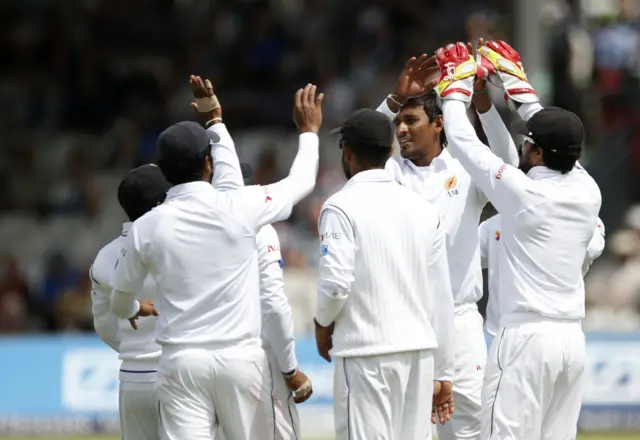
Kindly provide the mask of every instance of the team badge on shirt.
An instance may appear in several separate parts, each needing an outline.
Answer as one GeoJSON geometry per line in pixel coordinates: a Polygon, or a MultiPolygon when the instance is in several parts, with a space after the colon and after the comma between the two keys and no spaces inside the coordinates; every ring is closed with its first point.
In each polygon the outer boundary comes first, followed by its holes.
{"type": "Polygon", "coordinates": [[[455,175],[446,180],[445,183],[445,189],[450,197],[452,197],[458,194],[458,191],[456,187],[457,183],[457,179],[455,175]]]}
{"type": "Polygon", "coordinates": [[[268,194],[268,189],[266,186],[264,189],[265,195],[265,199],[264,203],[268,203],[268,202],[272,201],[272,197],[268,194]]]}
{"type": "Polygon", "coordinates": [[[500,235],[501,235],[499,230],[496,230],[495,233],[495,240],[498,241],[500,240],[500,235]]]}

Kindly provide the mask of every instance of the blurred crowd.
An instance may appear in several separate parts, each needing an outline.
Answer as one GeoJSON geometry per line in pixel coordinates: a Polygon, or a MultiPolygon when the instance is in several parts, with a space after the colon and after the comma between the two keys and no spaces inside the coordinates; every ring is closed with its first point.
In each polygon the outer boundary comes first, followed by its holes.
{"type": "MultiPolygon", "coordinates": [[[[507,39],[514,34],[514,2],[506,0],[382,0],[377,2],[326,0],[135,0],[71,0],[60,2],[25,0],[0,3],[0,47],[4,60],[0,75],[0,102],[5,110],[0,124],[0,334],[39,331],[79,331],[92,329],[89,267],[98,249],[117,235],[124,217],[114,196],[123,171],[154,160],[156,136],[173,121],[192,118],[188,77],[191,73],[212,79],[242,160],[253,164],[255,184],[271,183],[285,176],[292,159],[296,138],[290,118],[293,92],[311,80],[325,92],[325,127],[338,126],[354,108],[377,105],[391,90],[404,60],[450,40],[507,39]]],[[[547,101],[578,113],[586,123],[589,146],[584,159],[603,189],[603,218],[608,230],[608,250],[588,277],[589,322],[596,328],[640,328],[640,246],[640,209],[632,208],[624,225],[619,219],[640,194],[633,178],[640,162],[639,112],[640,30],[636,0],[609,1],[543,0],[541,14],[546,36],[545,51],[550,86],[547,101]],[[623,311],[629,318],[615,319],[623,311]]],[[[320,255],[316,241],[316,223],[323,201],[345,182],[339,165],[339,151],[328,136],[324,136],[317,191],[296,208],[290,220],[277,225],[287,270],[287,292],[294,306],[297,331],[308,331],[315,266],[320,255]]]]}

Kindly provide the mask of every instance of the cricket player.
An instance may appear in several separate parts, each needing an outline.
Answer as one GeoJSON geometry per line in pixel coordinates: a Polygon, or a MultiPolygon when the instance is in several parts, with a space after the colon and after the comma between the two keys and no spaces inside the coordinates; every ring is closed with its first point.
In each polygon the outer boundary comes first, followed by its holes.
{"type": "MultiPolygon", "coordinates": [[[[394,121],[402,159],[390,158],[385,167],[397,181],[418,193],[437,208],[442,220],[446,241],[450,279],[455,305],[454,327],[455,367],[453,386],[456,410],[450,423],[436,426],[441,440],[480,439],[481,394],[487,351],[483,330],[483,321],[476,304],[483,294],[482,275],[478,245],[477,230],[482,211],[488,200],[481,188],[474,182],[458,160],[451,155],[447,146],[448,133],[444,128],[443,116],[433,87],[437,82],[431,81],[433,70],[428,67],[431,60],[424,55],[408,61],[399,77],[396,90],[376,109],[394,121]]],[[[516,148],[495,107],[486,102],[485,81],[477,80],[474,101],[491,146],[498,155],[513,165],[517,165],[518,159],[516,148]]],[[[443,383],[443,392],[451,392],[452,383],[443,383]]]]}
{"type": "MultiPolygon", "coordinates": [[[[481,223],[478,229],[478,236],[480,247],[482,269],[487,269],[489,297],[488,298],[485,325],[485,338],[489,349],[493,340],[500,329],[499,325],[501,316],[500,309],[500,293],[498,289],[499,282],[498,273],[498,256],[501,249],[500,214],[497,214],[481,223]]],[[[591,265],[602,253],[604,249],[605,239],[605,231],[603,222],[598,218],[596,227],[592,238],[588,246],[582,270],[583,278],[588,271],[591,265]]]]}
{"type": "MultiPolygon", "coordinates": [[[[272,403],[275,414],[276,429],[275,434],[277,440],[296,440],[300,438],[299,416],[295,403],[304,401],[310,397],[311,392],[302,393],[294,399],[291,393],[311,384],[305,374],[299,371],[295,350],[294,330],[290,305],[284,292],[283,263],[277,231],[270,225],[264,225],[256,235],[258,266],[260,281],[260,300],[262,319],[261,337],[263,346],[267,354],[272,387],[272,403]]],[[[213,187],[220,191],[235,190],[244,186],[245,181],[251,180],[252,169],[248,164],[240,164],[234,142],[222,119],[222,108],[218,100],[217,106],[209,111],[198,106],[196,101],[192,104],[202,122],[212,121],[208,130],[216,140],[212,148],[212,157],[214,169],[213,187]]],[[[211,82],[192,75],[190,79],[190,85],[196,100],[208,98],[217,100],[211,82]]],[[[217,434],[219,438],[224,438],[224,434],[220,429],[217,434]]]]}
{"type": "MultiPolygon", "coordinates": [[[[580,155],[584,134],[582,123],[575,114],[556,108],[540,110],[518,128],[525,138],[519,169],[505,163],[480,142],[466,115],[479,65],[462,42],[438,49],[436,59],[441,71],[437,92],[442,104],[445,128],[449,137],[451,151],[501,214],[501,252],[498,258],[499,292],[510,292],[500,296],[501,330],[493,344],[486,368],[483,392],[482,439],[574,439],[581,404],[585,349],[585,339],[580,325],[586,309],[582,269],[601,205],[601,195],[598,186],[587,173],[573,170],[580,155]]],[[[504,42],[489,42],[487,54],[505,92],[510,107],[522,115],[530,114],[539,99],[525,76],[518,53],[504,42]]]]}
{"type": "MultiPolygon", "coordinates": [[[[436,209],[416,193],[398,184],[383,167],[392,153],[393,131],[389,118],[368,108],[355,112],[339,130],[343,169],[348,181],[344,187],[325,202],[318,221],[321,249],[315,323],[318,352],[328,362],[335,357],[334,384],[334,411],[336,440],[423,439],[430,435],[431,423],[427,415],[431,409],[434,380],[450,382],[453,374],[453,298],[451,293],[443,227],[436,209]]],[[[438,401],[440,415],[448,418],[451,400],[438,401]]]]}
{"type": "MultiPolygon", "coordinates": [[[[151,274],[158,286],[156,339],[162,347],[156,393],[159,400],[162,438],[169,440],[210,439],[219,427],[229,440],[270,439],[275,437],[274,411],[271,399],[271,381],[268,362],[260,340],[261,313],[255,237],[261,227],[288,218],[294,204],[311,192],[315,184],[318,162],[318,132],[322,122],[322,94],[317,95],[315,86],[309,84],[295,94],[294,119],[301,133],[298,152],[288,177],[273,185],[247,187],[228,192],[216,191],[211,184],[213,169],[210,138],[205,129],[195,122],[182,122],[172,125],[159,136],[157,146],[158,165],[172,186],[164,203],[134,222],[112,278],[111,311],[119,317],[134,319],[156,312],[154,307],[137,301],[132,293],[138,291],[147,274],[151,274]]],[[[196,102],[209,110],[216,105],[206,98],[196,102]]]]}
{"type": "MultiPolygon", "coordinates": [[[[145,165],[127,172],[118,189],[118,200],[130,221],[123,224],[122,234],[100,250],[90,269],[92,284],[92,308],[95,329],[102,340],[117,352],[122,360],[119,375],[119,411],[122,440],[158,440],[158,419],[157,402],[154,398],[154,391],[161,348],[155,341],[154,331],[156,320],[154,316],[142,318],[135,323],[136,329],[131,326],[128,320],[120,319],[110,313],[111,277],[133,222],[164,201],[170,186],[156,165],[145,165]]],[[[155,300],[157,292],[156,284],[151,276],[147,276],[135,296],[139,300],[155,300]]]]}

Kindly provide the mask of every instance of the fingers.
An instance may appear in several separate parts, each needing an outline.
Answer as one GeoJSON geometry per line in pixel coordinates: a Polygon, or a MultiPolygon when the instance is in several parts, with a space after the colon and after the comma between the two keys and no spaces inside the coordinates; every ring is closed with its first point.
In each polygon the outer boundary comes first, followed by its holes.
{"type": "Polygon", "coordinates": [[[295,95],[294,96],[294,106],[299,109],[302,107],[302,101],[303,89],[298,89],[295,95]]]}
{"type": "Polygon", "coordinates": [[[478,42],[478,46],[476,47],[481,47],[485,45],[485,41],[484,38],[480,38],[478,42]]]}
{"type": "Polygon", "coordinates": [[[157,317],[158,315],[159,317],[159,314],[157,310],[156,310],[154,306],[152,313],[152,315],[157,317]]]}
{"type": "Polygon", "coordinates": [[[438,48],[435,54],[436,60],[439,63],[437,64],[442,64],[445,62],[446,58],[446,53],[444,48],[438,48]]]}
{"type": "Polygon", "coordinates": [[[307,105],[313,107],[315,103],[317,86],[312,84],[307,97],[307,105]]]}
{"type": "Polygon", "coordinates": [[[422,61],[418,67],[418,70],[425,72],[427,75],[430,69],[434,69],[438,70],[438,67],[434,65],[436,61],[436,56],[426,57],[426,55],[425,54],[425,59],[422,61]]]}
{"type": "Polygon", "coordinates": [[[210,80],[208,79],[205,80],[205,85],[208,97],[209,96],[213,96],[214,94],[213,86],[210,80]]]}
{"type": "Polygon", "coordinates": [[[136,321],[136,318],[131,318],[128,320],[131,326],[134,330],[136,330],[138,329],[136,321]]]}
{"type": "Polygon", "coordinates": [[[302,403],[309,399],[313,394],[313,390],[310,390],[308,393],[301,396],[294,394],[294,402],[297,404],[302,403]]]}
{"type": "Polygon", "coordinates": [[[320,93],[316,98],[316,103],[315,101],[316,106],[320,107],[321,106],[324,99],[324,93],[320,93]]]}
{"type": "Polygon", "coordinates": [[[197,103],[193,102],[192,101],[191,106],[197,113],[198,111],[198,107],[197,103]]]}
{"type": "Polygon", "coordinates": [[[416,61],[416,57],[410,57],[405,64],[404,69],[404,70],[408,70],[413,66],[416,61]]]}

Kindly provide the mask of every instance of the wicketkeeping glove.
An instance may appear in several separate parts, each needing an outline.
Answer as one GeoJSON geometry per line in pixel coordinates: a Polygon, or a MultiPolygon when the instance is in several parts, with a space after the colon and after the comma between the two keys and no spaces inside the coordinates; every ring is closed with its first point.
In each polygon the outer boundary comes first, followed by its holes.
{"type": "Polygon", "coordinates": [[[472,100],[474,79],[476,74],[477,68],[476,60],[470,55],[466,46],[464,43],[459,42],[455,44],[450,44],[436,51],[436,60],[440,70],[440,80],[436,88],[439,106],[445,100],[457,100],[465,102],[468,108],[472,100]]]}
{"type": "Polygon", "coordinates": [[[519,104],[539,102],[539,98],[532,86],[530,84],[526,75],[522,64],[520,55],[510,45],[503,41],[489,41],[483,46],[477,48],[477,63],[489,72],[489,81],[494,85],[505,90],[505,99],[511,111],[516,112],[519,104]]]}

